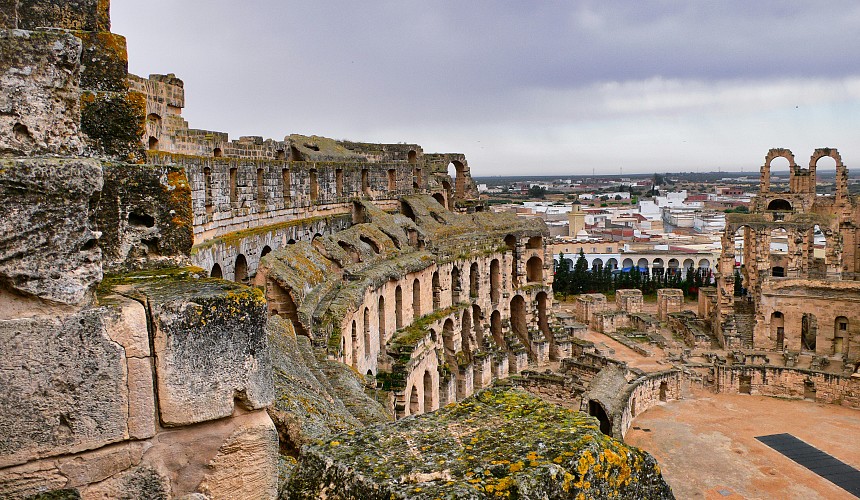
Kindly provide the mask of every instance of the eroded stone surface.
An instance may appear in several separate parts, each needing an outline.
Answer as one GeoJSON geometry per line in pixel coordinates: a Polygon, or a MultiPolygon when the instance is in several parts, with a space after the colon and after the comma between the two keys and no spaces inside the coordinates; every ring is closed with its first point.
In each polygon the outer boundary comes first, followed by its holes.
{"type": "Polygon", "coordinates": [[[259,498],[275,498],[277,494],[277,433],[273,424],[266,412],[259,411],[252,414],[223,444],[215,457],[209,464],[210,471],[200,485],[200,491],[210,499],[259,498]]]}
{"type": "Polygon", "coordinates": [[[84,310],[64,319],[24,319],[0,321],[0,400],[4,401],[4,411],[0,413],[0,466],[11,465],[36,458],[95,448],[127,438],[128,405],[125,358],[122,348],[108,337],[103,310],[84,310]]]}
{"type": "Polygon", "coordinates": [[[21,294],[66,304],[80,304],[88,301],[90,289],[102,278],[101,253],[97,245],[97,234],[89,219],[90,202],[93,195],[102,188],[102,169],[97,161],[82,159],[40,159],[0,160],[0,213],[5,214],[0,221],[0,285],[21,294]]]}
{"type": "Polygon", "coordinates": [[[79,130],[80,114],[79,91],[81,41],[67,33],[2,30],[0,34],[0,87],[3,91],[0,95],[0,155],[81,154],[83,143],[79,130]]]}
{"type": "Polygon", "coordinates": [[[488,496],[525,499],[588,498],[674,498],[653,457],[597,432],[597,420],[583,414],[563,409],[517,390],[490,389],[482,392],[462,402],[429,414],[404,419],[388,426],[376,426],[332,437],[326,441],[305,447],[298,470],[288,486],[287,498],[362,498],[367,499],[420,498],[484,498],[488,496]]]}

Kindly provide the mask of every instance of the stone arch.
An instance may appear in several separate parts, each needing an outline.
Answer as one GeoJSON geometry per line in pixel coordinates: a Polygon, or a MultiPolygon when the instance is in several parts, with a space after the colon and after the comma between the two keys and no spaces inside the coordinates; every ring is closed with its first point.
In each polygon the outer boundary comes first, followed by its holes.
{"type": "Polygon", "coordinates": [[[640,258],[637,263],[638,272],[639,271],[643,273],[647,273],[649,271],[648,260],[645,258],[640,258]]]}
{"type": "Polygon", "coordinates": [[[501,293],[500,294],[501,286],[501,267],[498,259],[493,259],[490,264],[490,298],[492,303],[498,303],[501,293]]]}
{"type": "Polygon", "coordinates": [[[543,263],[541,257],[533,256],[528,259],[526,266],[527,274],[527,281],[530,282],[535,282],[535,283],[543,281],[543,263]]]}
{"type": "Polygon", "coordinates": [[[158,149],[159,142],[157,138],[153,136],[150,136],[148,140],[148,150],[153,151],[157,151],[158,149]]]}
{"type": "Polygon", "coordinates": [[[469,276],[469,296],[472,298],[477,298],[479,293],[479,267],[477,262],[473,262],[470,267],[469,276]]]}
{"type": "Polygon", "coordinates": [[[617,270],[618,268],[618,260],[615,258],[611,258],[607,260],[606,266],[608,270],[613,271],[617,270]]]}
{"type": "Polygon", "coordinates": [[[272,250],[270,246],[269,245],[265,245],[261,251],[260,255],[260,259],[261,259],[270,253],[271,253],[272,250]]]}
{"type": "Polygon", "coordinates": [[[398,284],[395,289],[395,325],[397,330],[403,328],[403,306],[402,287],[398,284]]]}
{"type": "Polygon", "coordinates": [[[475,344],[476,350],[484,346],[484,335],[482,321],[484,319],[483,314],[481,308],[477,304],[473,304],[472,309],[472,315],[475,344]]]}
{"type": "Polygon", "coordinates": [[[603,260],[600,258],[594,258],[592,261],[592,266],[591,266],[593,271],[601,271],[604,265],[603,260]]]}
{"type": "Polygon", "coordinates": [[[223,274],[222,275],[222,270],[220,264],[216,263],[215,263],[211,269],[210,273],[210,277],[215,278],[222,278],[223,274]]]}
{"type": "Polygon", "coordinates": [[[709,270],[711,266],[711,262],[708,259],[704,258],[699,260],[698,267],[703,270],[709,270]]]}
{"type": "Polygon", "coordinates": [[[451,301],[452,305],[457,304],[460,300],[460,292],[461,288],[460,281],[460,274],[459,269],[456,265],[452,267],[451,274],[451,301]]]}
{"type": "Polygon", "coordinates": [[[782,351],[785,345],[785,321],[784,314],[779,311],[774,311],[771,315],[771,337],[775,340],[777,350],[782,351]]]}
{"type": "Polygon", "coordinates": [[[441,193],[436,192],[432,196],[438,203],[444,207],[446,207],[447,206],[445,198],[445,196],[441,193]]]}
{"type": "Polygon", "coordinates": [[[363,323],[364,357],[370,357],[371,335],[370,316],[370,312],[369,308],[365,306],[363,313],[363,323]]]}
{"type": "Polygon", "coordinates": [[[766,210],[777,211],[792,211],[793,209],[791,203],[787,200],[779,198],[770,201],[767,206],[766,210]]]}
{"type": "Polygon", "coordinates": [[[411,164],[413,164],[417,163],[417,152],[414,150],[409,150],[407,154],[407,162],[411,164]]]}
{"type": "Polygon", "coordinates": [[[634,266],[634,261],[630,258],[625,258],[622,263],[622,270],[631,271],[634,266]]]}
{"type": "Polygon", "coordinates": [[[658,274],[662,274],[664,271],[664,262],[662,258],[654,258],[651,265],[652,271],[653,273],[658,274]]]}
{"type": "Polygon", "coordinates": [[[598,400],[589,400],[588,405],[588,413],[599,421],[599,426],[602,433],[608,436],[612,436],[612,423],[603,405],[598,400]]]}
{"type": "Polygon", "coordinates": [[[490,322],[490,328],[493,339],[497,347],[507,350],[507,346],[502,331],[502,326],[501,315],[498,310],[494,310],[491,315],[490,322]]]}
{"type": "Polygon", "coordinates": [[[426,370],[423,377],[423,392],[424,412],[429,412],[434,410],[433,399],[434,392],[433,383],[433,379],[432,375],[429,370],[426,370]]]}
{"type": "Polygon", "coordinates": [[[686,273],[693,271],[694,266],[694,262],[692,259],[688,258],[689,259],[685,259],[683,263],[683,267],[686,273]]]}
{"type": "Polygon", "coordinates": [[[510,303],[511,325],[512,331],[523,339],[527,339],[528,337],[527,317],[525,299],[520,295],[515,295],[510,303]]]}
{"type": "Polygon", "coordinates": [[[801,351],[816,352],[817,344],[817,334],[818,330],[817,317],[811,313],[803,313],[801,320],[801,351]]]}
{"type": "Polygon", "coordinates": [[[765,158],[765,164],[761,167],[760,190],[761,194],[771,192],[771,178],[772,162],[778,158],[783,158],[787,160],[788,164],[789,178],[789,183],[791,178],[791,174],[796,167],[795,158],[793,154],[790,150],[782,148],[774,148],[769,150],[765,158]]]}
{"type": "Polygon", "coordinates": [[[286,154],[284,149],[278,149],[275,155],[275,159],[278,160],[282,161],[286,159],[286,154]]]}
{"type": "Polygon", "coordinates": [[[249,278],[248,271],[248,266],[246,258],[243,254],[237,254],[236,260],[234,266],[234,281],[238,283],[247,283],[249,278]]]}
{"type": "Polygon", "coordinates": [[[381,353],[385,353],[385,347],[387,339],[386,319],[385,299],[381,294],[378,299],[378,308],[377,312],[378,320],[379,349],[381,353]]]}
{"type": "Polygon", "coordinates": [[[667,268],[670,275],[675,275],[679,274],[680,262],[677,258],[670,258],[667,264],[667,268]]]}
{"type": "Polygon", "coordinates": [[[517,267],[517,239],[515,235],[509,234],[504,238],[504,242],[506,246],[511,253],[512,260],[511,271],[511,280],[512,284],[516,284],[518,276],[517,267]]]}
{"type": "Polygon", "coordinates": [[[420,280],[416,277],[413,282],[412,291],[412,302],[413,318],[413,322],[421,316],[421,299],[420,280]]]}
{"type": "Polygon", "coordinates": [[[443,337],[443,345],[445,352],[446,356],[453,357],[456,353],[456,347],[454,343],[454,325],[453,321],[449,318],[444,322],[442,335],[443,337]]]}
{"type": "Polygon", "coordinates": [[[352,245],[347,242],[343,241],[338,241],[338,245],[347,253],[352,263],[358,263],[362,262],[361,256],[357,249],[352,245]]]}
{"type": "Polygon", "coordinates": [[[417,388],[415,385],[412,385],[410,393],[410,401],[409,408],[410,410],[409,415],[416,415],[421,413],[419,396],[417,388]]]}
{"type": "Polygon", "coordinates": [[[455,160],[450,163],[453,165],[455,172],[455,195],[456,199],[463,199],[465,196],[465,187],[466,181],[464,173],[465,173],[465,166],[461,161],[455,160]]]}
{"type": "Polygon", "coordinates": [[[223,155],[223,153],[221,148],[220,148],[217,147],[213,149],[213,157],[218,158],[222,157],[223,155]]]}
{"type": "Polygon", "coordinates": [[[359,239],[364,243],[369,246],[373,253],[378,254],[380,253],[380,245],[374,240],[368,236],[362,234],[359,239]]]}
{"type": "Polygon", "coordinates": [[[526,249],[543,249],[543,240],[541,236],[535,236],[531,237],[527,240],[526,249]]]}
{"type": "Polygon", "coordinates": [[[829,158],[833,160],[833,166],[837,171],[837,184],[838,182],[838,171],[844,168],[841,156],[836,148],[816,148],[811,156],[809,166],[809,171],[812,178],[811,187],[812,192],[814,192],[816,181],[816,176],[819,160],[825,158],[829,158]]]}
{"type": "Polygon", "coordinates": [[[468,356],[470,356],[472,351],[471,341],[471,334],[472,324],[470,312],[467,307],[463,312],[461,319],[461,350],[468,356]]]}

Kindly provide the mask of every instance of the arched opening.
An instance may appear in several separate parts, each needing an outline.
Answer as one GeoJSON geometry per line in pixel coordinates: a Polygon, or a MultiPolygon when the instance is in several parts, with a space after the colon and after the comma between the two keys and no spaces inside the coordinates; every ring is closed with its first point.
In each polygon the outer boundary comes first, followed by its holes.
{"type": "Polygon", "coordinates": [[[685,259],[683,263],[683,267],[685,271],[685,275],[686,277],[686,273],[693,271],[694,265],[694,261],[691,259],[685,259]]]}
{"type": "Polygon", "coordinates": [[[367,236],[362,235],[361,237],[360,235],[360,241],[361,241],[368,245],[372,251],[376,254],[380,254],[380,247],[374,240],[367,236]]]}
{"type": "Polygon", "coordinates": [[[704,271],[706,271],[710,269],[710,261],[707,259],[701,259],[699,262],[698,267],[704,271]]]}
{"type": "Polygon", "coordinates": [[[516,334],[526,343],[528,336],[525,298],[519,295],[515,295],[510,304],[511,318],[511,323],[512,331],[516,334]]]}
{"type": "Polygon", "coordinates": [[[667,395],[668,385],[666,381],[661,381],[659,388],[659,399],[662,403],[667,401],[667,395]]]}
{"type": "Polygon", "coordinates": [[[816,351],[817,337],[817,319],[815,315],[810,313],[803,313],[801,324],[801,348],[803,351],[814,352],[816,351]]]}
{"type": "Polygon", "coordinates": [[[270,253],[271,253],[272,250],[270,246],[267,245],[263,247],[263,248],[260,255],[260,259],[261,259],[270,253]]]}
{"type": "Polygon", "coordinates": [[[471,333],[472,326],[470,313],[467,308],[463,313],[461,321],[461,349],[466,355],[468,360],[471,354],[471,333]]]}
{"type": "Polygon", "coordinates": [[[449,359],[453,359],[456,353],[456,348],[454,342],[454,325],[452,320],[448,318],[443,325],[443,345],[446,357],[449,359]]]}
{"type": "Polygon", "coordinates": [[[782,199],[775,199],[770,201],[767,207],[767,210],[774,211],[786,211],[784,212],[792,211],[792,206],[790,202],[786,200],[782,199]]]}
{"type": "Polygon", "coordinates": [[[417,415],[421,413],[419,396],[418,392],[417,387],[413,385],[410,392],[410,415],[417,415]]]}
{"type": "Polygon", "coordinates": [[[607,436],[611,436],[612,432],[612,424],[602,404],[595,400],[589,400],[588,407],[588,414],[598,419],[600,426],[600,431],[607,436]]]}
{"type": "Polygon", "coordinates": [[[599,258],[595,258],[592,262],[592,272],[598,272],[602,270],[603,266],[603,260],[599,258]]]}
{"type": "Polygon", "coordinates": [[[551,343],[554,343],[553,338],[550,332],[548,321],[548,316],[547,312],[548,308],[548,295],[544,292],[537,293],[536,299],[538,311],[538,325],[540,330],[551,343]]]}
{"type": "Polygon", "coordinates": [[[351,326],[352,355],[353,366],[358,368],[359,350],[359,342],[357,329],[357,325],[355,320],[353,320],[351,326]]]}
{"type": "Polygon", "coordinates": [[[664,271],[664,263],[663,259],[659,258],[655,258],[652,262],[652,273],[655,275],[662,275],[664,271]]]}
{"type": "Polygon", "coordinates": [[[453,265],[451,273],[451,304],[457,304],[460,300],[460,293],[461,289],[460,282],[460,273],[458,267],[453,265]]]}
{"type": "Polygon", "coordinates": [[[234,281],[238,283],[247,283],[248,279],[248,270],[246,258],[243,254],[239,254],[236,259],[234,267],[234,281]]]}
{"type": "Polygon", "coordinates": [[[772,269],[772,273],[771,273],[773,277],[785,277],[785,268],[781,266],[774,266],[772,269]]]}
{"type": "Polygon", "coordinates": [[[477,262],[473,262],[470,267],[469,280],[469,294],[471,298],[477,298],[479,291],[479,268],[477,262]]]}
{"type": "Polygon", "coordinates": [[[229,177],[230,187],[229,191],[230,197],[230,202],[235,205],[238,201],[238,169],[235,167],[229,169],[229,177]]]}
{"type": "Polygon", "coordinates": [[[291,199],[291,177],[289,169],[282,169],[282,192],[284,204],[285,206],[289,206],[291,199]]]}
{"type": "Polygon", "coordinates": [[[148,140],[148,149],[151,151],[157,151],[158,149],[158,145],[159,141],[156,137],[150,136],[148,140]]]}
{"type": "Polygon", "coordinates": [[[478,349],[482,348],[484,345],[484,340],[482,320],[484,320],[481,309],[478,305],[473,305],[472,310],[472,315],[475,344],[475,348],[478,349]]]}
{"type": "Polygon", "coordinates": [[[543,266],[542,259],[536,256],[532,256],[527,262],[527,281],[536,283],[543,281],[543,266]]]}
{"type": "Polygon", "coordinates": [[[680,264],[679,260],[675,258],[671,258],[668,262],[668,271],[671,276],[676,276],[680,274],[680,264]]]}
{"type": "MultiPolygon", "coordinates": [[[[622,263],[622,269],[624,272],[628,272],[632,270],[633,270],[634,264],[633,260],[630,258],[625,258],[622,263]]],[[[691,264],[692,266],[692,262],[691,260],[691,264]]]]}
{"type": "Polygon", "coordinates": [[[518,276],[517,267],[517,258],[518,260],[516,244],[517,246],[517,238],[513,235],[507,235],[504,239],[504,243],[509,251],[511,252],[511,284],[516,285],[518,276]]]}
{"type": "Polygon", "coordinates": [[[305,161],[303,154],[293,145],[291,145],[290,148],[290,155],[289,160],[295,162],[301,162],[305,161]]]}
{"type": "Polygon", "coordinates": [[[395,290],[395,314],[396,330],[403,328],[403,306],[402,289],[400,285],[398,285],[395,290]]]}
{"type": "Polygon", "coordinates": [[[217,263],[215,264],[214,264],[210,272],[210,277],[215,278],[222,278],[222,271],[221,266],[217,263]]]}
{"type": "Polygon", "coordinates": [[[412,308],[413,312],[413,321],[421,316],[421,297],[420,282],[417,277],[413,282],[412,292],[413,292],[412,308]]]}
{"type": "Polygon", "coordinates": [[[783,313],[776,311],[771,314],[771,324],[772,336],[775,340],[777,350],[782,351],[784,348],[785,335],[784,322],[785,321],[783,313]]]}
{"type": "Polygon", "coordinates": [[[414,150],[409,150],[407,154],[407,159],[408,163],[413,164],[417,163],[417,152],[414,150]]]}
{"type": "Polygon", "coordinates": [[[429,412],[434,410],[433,399],[433,389],[432,376],[429,370],[426,370],[423,377],[424,413],[429,412]]]}
{"type": "Polygon", "coordinates": [[[452,162],[455,173],[455,195],[457,199],[461,199],[465,197],[465,177],[464,172],[465,168],[464,164],[456,160],[452,162]]]}
{"type": "Polygon", "coordinates": [[[388,187],[388,192],[396,192],[396,169],[390,169],[387,171],[388,187]]]}
{"type": "Polygon", "coordinates": [[[498,259],[493,259],[490,264],[490,294],[491,302],[498,303],[500,298],[501,280],[501,276],[500,263],[498,259]]]}
{"type": "Polygon", "coordinates": [[[361,256],[357,249],[348,243],[344,241],[339,241],[338,244],[342,249],[346,251],[349,256],[352,263],[361,263],[361,256]]]}
{"type": "Polygon", "coordinates": [[[368,195],[370,194],[369,173],[368,169],[365,168],[361,170],[361,185],[363,194],[368,195]]]}
{"type": "Polygon", "coordinates": [[[502,331],[501,315],[498,310],[494,310],[490,318],[490,329],[494,342],[496,346],[502,349],[507,349],[507,345],[503,336],[502,331]]]}
{"type": "Polygon", "coordinates": [[[213,157],[218,158],[222,157],[223,155],[221,148],[217,148],[217,147],[213,149],[213,157]]]}
{"type": "Polygon", "coordinates": [[[363,330],[364,350],[364,354],[365,358],[369,357],[371,353],[370,351],[370,347],[372,343],[371,338],[370,311],[368,307],[365,307],[363,314],[363,330]]]}
{"type": "Polygon", "coordinates": [[[835,318],[834,327],[834,332],[833,355],[848,354],[848,343],[850,338],[849,333],[849,322],[847,317],[843,316],[839,316],[835,318]]]}
{"type": "Polygon", "coordinates": [[[646,275],[649,271],[649,267],[647,259],[643,258],[640,258],[637,263],[637,267],[640,272],[646,275]]]}
{"type": "Polygon", "coordinates": [[[385,352],[385,347],[387,339],[386,319],[385,300],[383,296],[380,296],[378,300],[378,328],[379,342],[380,352],[385,352]]]}
{"type": "Polygon", "coordinates": [[[432,196],[438,203],[444,207],[446,206],[445,198],[443,194],[439,193],[434,193],[432,196]]]}
{"type": "Polygon", "coordinates": [[[212,213],[214,210],[214,206],[212,194],[212,176],[210,167],[205,167],[203,171],[204,175],[204,202],[205,208],[207,213],[212,213]]]}
{"type": "Polygon", "coordinates": [[[281,149],[280,149],[276,151],[275,159],[278,160],[282,161],[286,159],[286,157],[285,150],[281,149]]]}
{"type": "Polygon", "coordinates": [[[318,200],[319,196],[319,188],[317,170],[313,169],[309,171],[310,185],[310,198],[312,204],[316,204],[318,200]]]}
{"type": "Polygon", "coordinates": [[[536,236],[528,239],[526,246],[527,249],[543,249],[543,240],[541,236],[536,236]]]}
{"type": "Polygon", "coordinates": [[[769,191],[774,193],[789,192],[789,188],[791,173],[791,167],[788,158],[780,156],[772,159],[769,165],[768,181],[769,191]]]}
{"type": "Polygon", "coordinates": [[[433,310],[436,311],[440,309],[441,305],[441,288],[440,279],[438,271],[434,271],[432,278],[432,290],[433,310]]]}

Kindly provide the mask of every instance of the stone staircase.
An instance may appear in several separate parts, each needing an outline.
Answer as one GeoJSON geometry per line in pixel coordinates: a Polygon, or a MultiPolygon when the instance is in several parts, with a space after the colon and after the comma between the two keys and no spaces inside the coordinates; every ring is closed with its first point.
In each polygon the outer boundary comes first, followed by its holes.
{"type": "Polygon", "coordinates": [[[741,301],[737,301],[734,306],[735,313],[734,316],[736,330],[741,340],[742,348],[753,348],[753,332],[755,324],[755,309],[752,303],[741,301]]]}

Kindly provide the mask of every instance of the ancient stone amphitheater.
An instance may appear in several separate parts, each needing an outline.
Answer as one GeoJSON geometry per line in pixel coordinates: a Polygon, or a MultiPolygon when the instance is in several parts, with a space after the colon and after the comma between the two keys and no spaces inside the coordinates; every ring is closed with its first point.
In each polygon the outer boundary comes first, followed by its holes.
{"type": "Polygon", "coordinates": [[[551,268],[544,223],[485,211],[463,154],[429,154],[415,144],[368,144],[297,135],[275,141],[189,128],[182,116],[184,86],[174,75],[128,76],[124,37],[111,33],[107,0],[0,0],[0,304],[0,496],[7,498],[479,498],[672,498],[654,458],[619,441],[635,415],[661,400],[679,397],[680,370],[645,375],[592,353],[552,316],[551,268]],[[510,385],[557,387],[565,381],[551,376],[512,377],[551,364],[562,364],[591,381],[589,391],[567,388],[595,418],[549,404],[510,385]]]}

